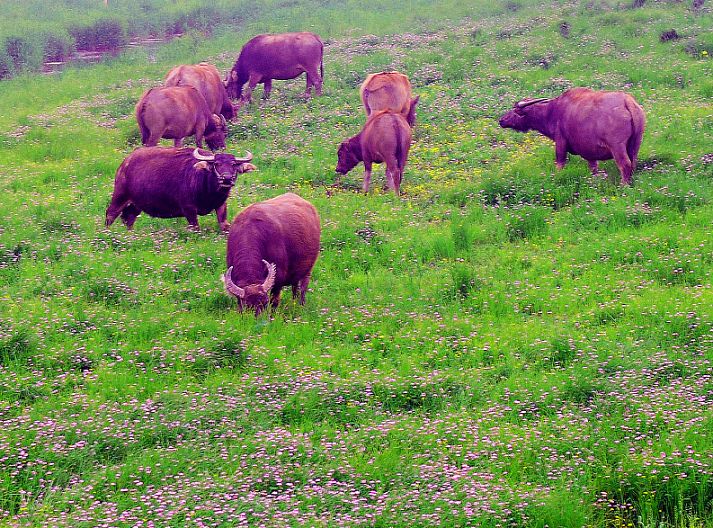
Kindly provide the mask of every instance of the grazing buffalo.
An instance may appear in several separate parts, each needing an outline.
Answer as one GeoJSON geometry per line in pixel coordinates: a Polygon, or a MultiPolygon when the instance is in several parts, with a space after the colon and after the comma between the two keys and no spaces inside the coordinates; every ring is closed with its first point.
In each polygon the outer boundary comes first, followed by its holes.
{"type": "Polygon", "coordinates": [[[645,125],[645,113],[631,95],[621,92],[594,91],[586,88],[574,88],[553,99],[526,99],[517,103],[514,108],[500,118],[500,126],[523,132],[535,130],[555,141],[556,166],[559,170],[565,166],[568,153],[579,155],[587,161],[593,173],[598,171],[598,161],[614,159],[621,174],[622,184],[629,186],[641,143],[645,125]]]}
{"type": "Polygon", "coordinates": [[[228,96],[219,72],[216,67],[208,63],[203,62],[197,65],[181,65],[171,69],[164,81],[164,86],[194,86],[205,99],[209,109],[212,113],[221,115],[227,120],[232,120],[235,116],[235,109],[228,96]]]}
{"type": "Polygon", "coordinates": [[[250,102],[252,91],[259,82],[264,84],[264,99],[269,98],[273,79],[283,80],[295,78],[306,72],[307,82],[305,97],[310,98],[310,88],[314,87],[316,94],[321,96],[323,79],[323,43],[316,34],[308,32],[269,34],[258,35],[244,45],[236,62],[229,74],[226,82],[227,94],[234,99],[240,99],[239,105],[250,102]],[[248,87],[243,95],[242,88],[247,81],[248,87]]]}
{"type": "Polygon", "coordinates": [[[286,193],[275,198],[254,204],[246,208],[235,217],[229,232],[227,244],[227,272],[221,277],[228,293],[236,297],[240,312],[245,308],[254,310],[256,316],[262,312],[270,301],[273,309],[279,305],[281,290],[284,286],[292,285],[293,298],[299,296],[299,301],[303,306],[312,270],[320,249],[320,219],[314,206],[296,194],[286,193]]]}
{"type": "Polygon", "coordinates": [[[203,138],[205,138],[209,148],[213,150],[225,148],[225,138],[227,134],[227,128],[225,120],[221,115],[213,114],[208,107],[205,98],[192,86],[155,87],[144,93],[136,106],[136,117],[141,132],[143,146],[156,146],[161,138],[173,139],[176,147],[182,146],[183,138],[194,135],[198,147],[203,148],[203,138]]]}
{"type": "Polygon", "coordinates": [[[412,98],[411,83],[406,75],[394,71],[369,74],[360,87],[360,94],[367,116],[382,110],[387,110],[399,113],[405,117],[409,125],[413,128],[415,124],[415,110],[419,97],[412,98]]]}
{"type": "Polygon", "coordinates": [[[368,192],[371,178],[372,163],[386,163],[386,183],[388,188],[393,188],[398,196],[400,192],[400,186],[410,147],[412,134],[411,128],[402,114],[389,111],[381,111],[370,115],[360,133],[342,142],[338,150],[338,163],[335,170],[340,174],[346,174],[362,160],[365,168],[363,187],[364,193],[368,192]]]}
{"type": "Polygon", "coordinates": [[[106,212],[106,227],[110,226],[120,214],[127,229],[131,229],[137,217],[142,211],[153,217],[166,218],[185,217],[192,228],[198,229],[198,215],[205,215],[214,209],[221,229],[228,230],[226,201],[235,182],[237,174],[256,169],[250,162],[253,157],[249,152],[246,157],[238,158],[229,154],[203,154],[198,149],[182,148],[142,147],[137,149],[126,158],[117,170],[111,202],[106,212]]]}

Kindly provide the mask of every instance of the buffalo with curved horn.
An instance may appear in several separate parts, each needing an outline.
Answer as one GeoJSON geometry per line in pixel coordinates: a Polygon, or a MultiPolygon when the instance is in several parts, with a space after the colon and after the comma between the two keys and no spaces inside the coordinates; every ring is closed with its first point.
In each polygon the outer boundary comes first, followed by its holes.
{"type": "Polygon", "coordinates": [[[594,91],[586,88],[574,88],[553,99],[540,98],[523,100],[515,104],[513,108],[499,119],[500,126],[523,132],[536,130],[555,142],[556,165],[559,170],[565,166],[568,153],[581,156],[587,161],[592,172],[598,173],[598,161],[614,159],[621,175],[621,184],[630,185],[645,127],[645,112],[631,95],[621,92],[594,91]]]}
{"type": "Polygon", "coordinates": [[[275,308],[279,305],[281,289],[291,284],[293,297],[299,296],[299,303],[304,305],[312,270],[319,254],[321,229],[319,215],[312,204],[293,193],[286,193],[278,197],[251,205],[236,216],[230,228],[227,244],[227,271],[221,277],[227,292],[237,299],[240,312],[246,308],[254,311],[257,317],[270,304],[275,308]]]}
{"type": "Polygon", "coordinates": [[[228,229],[226,201],[235,182],[237,174],[255,170],[250,152],[244,157],[238,158],[230,154],[204,154],[199,149],[181,148],[143,147],[135,150],[125,159],[117,170],[111,203],[106,212],[106,227],[110,226],[119,215],[127,228],[131,229],[138,215],[142,212],[154,217],[165,218],[185,217],[192,228],[198,229],[198,217],[215,210],[218,221],[223,231],[228,229]]]}

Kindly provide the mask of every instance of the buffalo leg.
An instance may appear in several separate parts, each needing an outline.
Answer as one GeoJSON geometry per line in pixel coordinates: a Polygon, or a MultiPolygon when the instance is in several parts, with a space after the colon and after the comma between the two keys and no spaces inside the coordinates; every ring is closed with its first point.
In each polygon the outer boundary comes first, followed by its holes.
{"type": "Polygon", "coordinates": [[[372,165],[370,161],[368,164],[365,160],[364,165],[365,167],[363,185],[363,192],[368,194],[371,178],[372,165]]]}
{"type": "MultiPolygon", "coordinates": [[[[304,278],[300,280],[298,284],[300,296],[299,301],[300,305],[305,305],[305,300],[306,294],[310,280],[311,276],[309,275],[304,278]]],[[[293,295],[294,293],[294,286],[293,288],[293,295]]]]}
{"type": "Polygon", "coordinates": [[[393,190],[394,188],[394,171],[387,166],[385,173],[386,183],[386,189],[389,190],[393,190]]]}
{"type": "Polygon", "coordinates": [[[559,170],[563,169],[567,162],[567,143],[562,140],[555,142],[555,146],[556,168],[559,170]]]}
{"type": "Polygon", "coordinates": [[[587,160],[588,166],[592,174],[595,175],[598,173],[598,161],[596,160],[587,160]]]}
{"type": "Polygon", "coordinates": [[[321,78],[319,74],[316,70],[308,70],[306,73],[307,78],[306,85],[305,97],[309,99],[311,95],[310,88],[314,88],[315,94],[320,96],[322,92],[322,82],[321,78]]]}
{"type": "Polygon", "coordinates": [[[203,138],[205,131],[205,126],[200,124],[199,123],[196,127],[195,132],[195,139],[197,147],[203,149],[203,138]]]}
{"type": "Polygon", "coordinates": [[[273,288],[270,295],[270,299],[271,307],[273,311],[276,310],[280,303],[281,295],[281,290],[275,291],[273,288]]]}
{"type": "Polygon", "coordinates": [[[272,81],[273,80],[269,79],[265,81],[264,80],[264,84],[263,99],[265,100],[269,99],[271,93],[272,87],[272,81]]]}
{"type": "Polygon", "coordinates": [[[189,225],[189,229],[199,231],[199,228],[197,210],[194,208],[186,208],[183,212],[184,217],[187,219],[189,225]]]}
{"type": "Polygon", "coordinates": [[[243,104],[251,103],[252,93],[259,82],[260,80],[259,76],[254,75],[250,75],[248,85],[243,95],[243,104]]]}
{"type": "Polygon", "coordinates": [[[396,195],[400,197],[400,186],[402,179],[403,169],[401,168],[397,168],[393,173],[392,177],[393,179],[394,190],[396,195]]]}
{"type": "Polygon", "coordinates": [[[183,147],[183,138],[178,138],[174,139],[174,147],[180,148],[183,147]]]}
{"type": "Polygon", "coordinates": [[[136,219],[141,212],[134,204],[130,203],[122,210],[121,214],[121,218],[128,230],[132,230],[134,224],[136,219]]]}
{"type": "Polygon", "coordinates": [[[144,146],[156,146],[158,145],[161,138],[161,133],[159,132],[152,131],[149,136],[146,142],[143,143],[144,146]]]}
{"type": "Polygon", "coordinates": [[[215,210],[218,223],[220,227],[223,231],[227,231],[231,225],[227,220],[227,203],[228,202],[224,203],[215,210]]]}
{"type": "Polygon", "coordinates": [[[631,178],[633,170],[632,163],[627,153],[626,146],[625,144],[617,144],[612,147],[611,150],[613,156],[621,175],[623,185],[631,185],[631,178]]]}

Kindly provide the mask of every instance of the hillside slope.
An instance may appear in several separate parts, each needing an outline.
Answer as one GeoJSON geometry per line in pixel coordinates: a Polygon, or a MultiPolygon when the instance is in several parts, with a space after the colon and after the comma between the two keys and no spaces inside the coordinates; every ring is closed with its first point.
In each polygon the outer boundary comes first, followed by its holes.
{"type": "Polygon", "coordinates": [[[153,63],[141,49],[104,64],[47,77],[26,75],[0,84],[0,219],[0,526],[585,526],[699,527],[713,524],[713,75],[713,16],[706,10],[694,13],[685,2],[650,2],[638,10],[613,2],[414,2],[406,15],[391,2],[287,3],[238,32],[225,31],[206,41],[193,34],[159,50],[153,63]],[[274,83],[271,100],[260,102],[261,87],[230,129],[228,152],[253,151],[259,171],[240,176],[228,205],[231,216],[250,203],[292,190],[314,203],[322,216],[322,250],[304,308],[285,296],[273,319],[239,314],[217,278],[225,269],[225,240],[212,216],[200,217],[201,233],[188,232],[185,220],[138,219],[132,232],[102,225],[117,166],[140,141],[132,110],[137,98],[175,64],[210,60],[226,72],[243,43],[257,32],[315,30],[325,39],[325,96],[303,102],[304,79],[274,83]],[[606,178],[591,176],[584,161],[574,156],[564,170],[555,172],[553,143],[541,136],[500,129],[496,119],[524,96],[553,96],[572,86],[629,91],[646,110],[648,124],[632,187],[621,187],[614,162],[603,162],[606,178]],[[336,147],[364,123],[357,88],[367,73],[392,68],[408,74],[420,99],[413,146],[399,197],[381,190],[384,168],[375,169],[371,194],[360,194],[362,168],[336,178],[336,147]],[[681,39],[661,42],[660,33],[675,28],[681,39]]]}

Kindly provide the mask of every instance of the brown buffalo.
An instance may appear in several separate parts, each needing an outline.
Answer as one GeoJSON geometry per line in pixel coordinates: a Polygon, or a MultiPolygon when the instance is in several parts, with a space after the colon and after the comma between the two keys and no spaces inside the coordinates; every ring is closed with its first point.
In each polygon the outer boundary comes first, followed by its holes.
{"type": "Polygon", "coordinates": [[[338,163],[335,170],[340,174],[346,174],[359,163],[363,161],[365,169],[363,187],[363,192],[368,192],[371,178],[372,163],[386,163],[386,182],[388,188],[393,188],[398,196],[400,192],[400,186],[410,147],[412,134],[411,128],[405,118],[399,113],[387,111],[381,111],[370,115],[360,133],[342,142],[338,150],[338,163]]]}
{"type": "Polygon", "coordinates": [[[156,146],[161,138],[173,139],[176,147],[182,146],[183,138],[194,135],[198,147],[203,148],[203,138],[205,138],[209,148],[213,150],[225,148],[225,138],[227,134],[227,126],[224,118],[211,112],[204,97],[192,86],[155,87],[144,93],[136,106],[136,117],[141,132],[143,146],[156,146]]]}
{"type": "Polygon", "coordinates": [[[387,110],[399,113],[404,116],[411,127],[415,126],[415,110],[419,97],[412,98],[411,83],[406,75],[394,71],[369,74],[360,87],[360,94],[367,116],[382,110],[387,110]]]}
{"type": "Polygon", "coordinates": [[[254,204],[246,208],[235,217],[229,232],[227,244],[227,272],[221,277],[228,293],[236,297],[240,311],[246,308],[254,310],[256,316],[262,312],[270,301],[273,309],[279,305],[281,291],[284,286],[291,285],[294,298],[299,294],[299,303],[304,305],[306,292],[311,278],[311,272],[319,253],[321,228],[317,211],[309,202],[292,193],[286,193],[275,198],[254,204]]]}
{"type": "Polygon", "coordinates": [[[526,99],[517,103],[514,108],[500,118],[500,126],[523,132],[535,130],[555,141],[556,166],[559,170],[565,166],[568,153],[579,155],[587,161],[593,173],[598,171],[598,161],[614,159],[621,174],[622,184],[630,185],[645,126],[645,113],[631,95],[621,92],[594,91],[586,88],[574,88],[553,99],[526,99]]]}
{"type": "Polygon", "coordinates": [[[236,62],[229,74],[226,83],[228,95],[234,99],[241,99],[239,104],[250,103],[253,90],[258,83],[264,83],[264,99],[269,98],[273,79],[283,80],[295,78],[306,72],[307,82],[305,97],[310,97],[310,88],[313,87],[317,95],[321,95],[323,79],[323,43],[317,34],[307,32],[270,34],[257,35],[244,45],[236,62]],[[243,95],[242,87],[247,82],[248,86],[243,95]]]}
{"type": "Polygon", "coordinates": [[[219,72],[216,67],[208,63],[203,62],[197,65],[182,65],[174,67],[167,75],[164,82],[164,86],[194,86],[205,99],[211,112],[215,114],[223,115],[226,120],[232,120],[235,116],[235,109],[228,96],[219,72]]]}
{"type": "Polygon", "coordinates": [[[106,213],[106,227],[110,226],[120,214],[127,229],[131,229],[137,217],[142,211],[153,217],[166,218],[185,217],[192,228],[198,229],[198,215],[204,215],[215,209],[218,221],[223,231],[228,229],[226,201],[235,182],[236,174],[254,170],[255,166],[250,163],[252,154],[239,158],[229,154],[204,154],[197,149],[183,148],[143,147],[135,150],[123,161],[116,173],[113,195],[106,213]]]}

